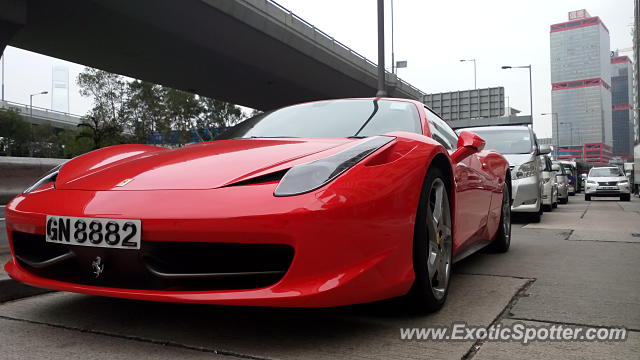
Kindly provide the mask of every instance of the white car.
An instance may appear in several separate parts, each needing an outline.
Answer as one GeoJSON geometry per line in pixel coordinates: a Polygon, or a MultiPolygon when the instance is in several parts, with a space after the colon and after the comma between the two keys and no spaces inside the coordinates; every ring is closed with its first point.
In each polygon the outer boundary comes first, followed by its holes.
{"type": "Polygon", "coordinates": [[[590,201],[592,197],[619,197],[621,201],[630,201],[631,188],[629,180],[621,170],[617,167],[593,167],[590,171],[587,177],[585,192],[585,200],[590,201]]]}
{"type": "Polygon", "coordinates": [[[545,211],[551,211],[558,206],[558,186],[556,176],[556,172],[552,170],[552,161],[548,155],[540,155],[541,169],[541,173],[543,184],[542,203],[545,211]]]}

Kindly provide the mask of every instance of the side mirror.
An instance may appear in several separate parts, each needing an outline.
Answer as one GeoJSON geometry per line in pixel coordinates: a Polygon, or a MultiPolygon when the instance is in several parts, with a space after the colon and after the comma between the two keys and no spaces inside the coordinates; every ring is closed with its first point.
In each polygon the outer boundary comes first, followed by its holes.
{"type": "Polygon", "coordinates": [[[559,165],[555,164],[553,164],[552,167],[552,171],[555,171],[560,172],[561,170],[559,165]]]}
{"type": "Polygon", "coordinates": [[[543,155],[551,153],[551,149],[549,145],[543,144],[544,145],[539,145],[539,155],[543,155]]]}
{"type": "Polygon", "coordinates": [[[463,160],[469,156],[480,151],[484,149],[485,141],[478,135],[472,132],[468,131],[461,131],[458,138],[457,149],[451,155],[452,160],[457,163],[463,160]]]}

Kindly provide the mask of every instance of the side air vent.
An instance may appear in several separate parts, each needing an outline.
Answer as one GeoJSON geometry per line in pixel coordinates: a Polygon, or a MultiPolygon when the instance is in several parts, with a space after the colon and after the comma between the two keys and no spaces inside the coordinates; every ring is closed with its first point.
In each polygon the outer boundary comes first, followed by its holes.
{"type": "Polygon", "coordinates": [[[226,187],[261,184],[265,183],[276,182],[280,181],[284,176],[289,169],[286,169],[267,174],[253,178],[234,183],[224,186],[226,187]]]}

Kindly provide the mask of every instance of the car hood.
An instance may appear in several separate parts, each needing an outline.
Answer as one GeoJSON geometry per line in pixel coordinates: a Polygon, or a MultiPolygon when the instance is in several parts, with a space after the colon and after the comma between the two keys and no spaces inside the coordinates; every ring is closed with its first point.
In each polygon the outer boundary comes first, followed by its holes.
{"type": "Polygon", "coordinates": [[[61,169],[56,182],[56,188],[61,189],[92,190],[159,190],[182,189],[211,189],[287,169],[297,164],[333,154],[343,147],[357,140],[349,139],[234,139],[200,143],[172,150],[159,148],[142,152],[105,164],[99,155],[90,153],[66,163],[61,169]],[[90,166],[94,156],[96,165],[90,166]]]}
{"type": "Polygon", "coordinates": [[[507,160],[508,161],[510,166],[518,166],[530,161],[534,159],[533,155],[529,153],[525,154],[502,154],[507,160]]]}

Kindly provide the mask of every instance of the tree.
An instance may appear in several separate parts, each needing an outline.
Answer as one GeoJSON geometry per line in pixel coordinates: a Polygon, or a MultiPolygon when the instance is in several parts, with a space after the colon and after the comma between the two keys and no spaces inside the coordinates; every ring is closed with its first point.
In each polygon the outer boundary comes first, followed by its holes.
{"type": "Polygon", "coordinates": [[[167,110],[165,105],[163,96],[165,92],[162,86],[139,80],[134,80],[128,84],[127,116],[128,122],[126,126],[132,130],[132,141],[139,143],[146,143],[149,137],[153,132],[158,131],[162,133],[166,133],[171,129],[171,125],[167,117],[167,110]]]}
{"type": "Polygon", "coordinates": [[[86,67],[78,77],[77,82],[80,88],[80,94],[84,96],[92,97],[94,105],[89,114],[82,121],[82,125],[91,131],[95,149],[109,145],[119,143],[121,135],[127,123],[126,94],[126,82],[122,76],[104,71],[86,67]]]}
{"type": "Polygon", "coordinates": [[[31,140],[28,146],[29,152],[29,156],[38,157],[55,158],[63,156],[63,151],[61,145],[58,141],[57,131],[49,122],[37,125],[31,125],[31,140]]]}
{"type": "Polygon", "coordinates": [[[204,135],[201,137],[207,137],[202,140],[211,140],[220,130],[234,125],[243,120],[244,115],[241,109],[236,105],[210,98],[201,97],[201,101],[204,109],[202,116],[197,123],[197,128],[200,129],[206,130],[204,135]]]}
{"type": "Polygon", "coordinates": [[[28,155],[28,145],[31,140],[31,132],[30,125],[24,121],[18,111],[11,109],[0,109],[0,152],[7,156],[24,156],[28,155]]]}
{"type": "Polygon", "coordinates": [[[58,135],[58,142],[62,148],[63,152],[63,157],[68,158],[72,158],[81,155],[94,149],[94,145],[90,131],[84,127],[77,130],[70,130],[70,129],[61,131],[58,135]]]}

